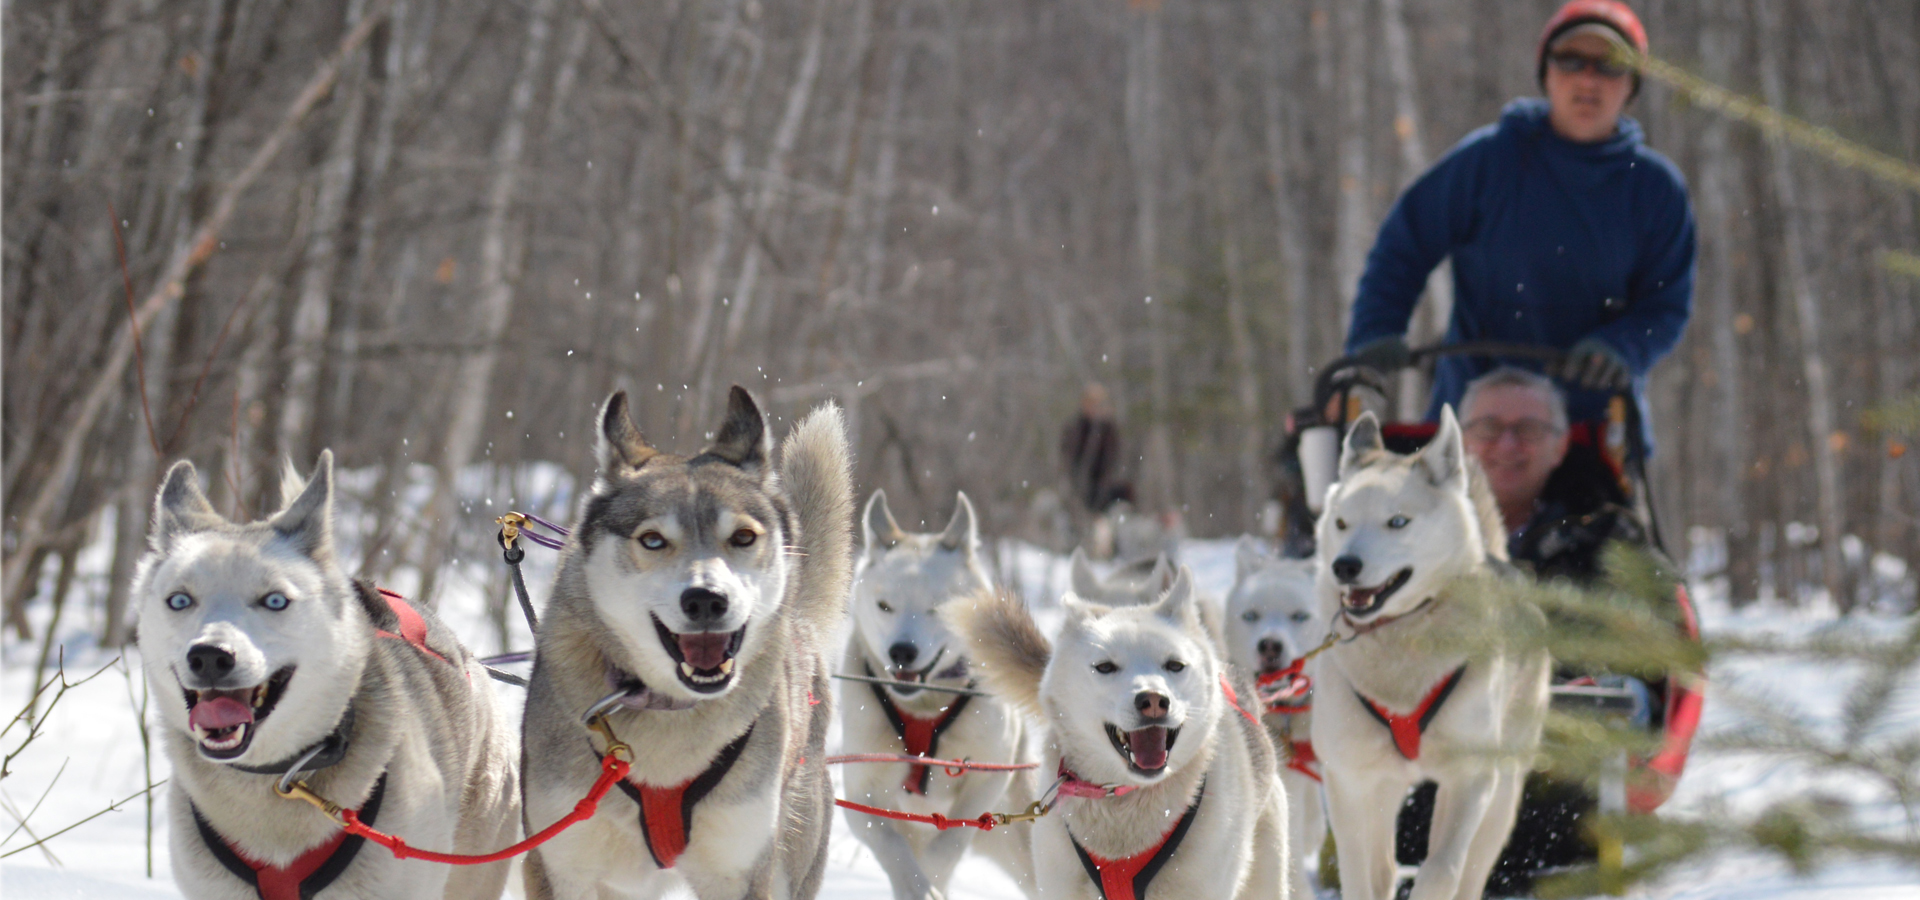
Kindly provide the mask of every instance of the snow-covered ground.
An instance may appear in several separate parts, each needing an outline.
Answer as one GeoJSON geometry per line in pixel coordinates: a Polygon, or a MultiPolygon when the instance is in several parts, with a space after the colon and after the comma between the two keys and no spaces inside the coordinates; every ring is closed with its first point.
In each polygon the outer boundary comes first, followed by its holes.
{"type": "MultiPolygon", "coordinates": [[[[71,680],[104,668],[103,674],[67,694],[47,718],[41,736],[12,762],[13,772],[0,786],[6,819],[0,853],[7,853],[137,794],[148,781],[167,777],[166,760],[143,755],[138,712],[143,690],[136,661],[92,648],[83,637],[94,625],[77,616],[61,630],[69,636],[65,668],[71,680]]],[[[151,833],[145,799],[135,799],[39,846],[0,859],[0,894],[9,900],[179,897],[167,861],[163,788],[153,800],[151,833]]],[[[1920,871],[1879,863],[1837,864],[1797,879],[1781,864],[1756,854],[1729,851],[1635,891],[1634,896],[1680,900],[1884,900],[1920,898],[1920,871]]],[[[1840,782],[1778,759],[1699,752],[1663,815],[1680,817],[1747,814],[1815,787],[1851,799],[1859,820],[1901,835],[1909,827],[1906,810],[1870,783],[1840,782]]],[[[1715,701],[1731,692],[1769,698],[1814,729],[1838,730],[1840,704],[1858,675],[1846,667],[1758,658],[1732,658],[1716,663],[1702,735],[1729,733],[1749,723],[1736,704],[1715,701]]],[[[1906,626],[1903,620],[1860,617],[1838,624],[1829,612],[1761,606],[1733,612],[1710,596],[1703,602],[1703,621],[1710,634],[1772,634],[1799,638],[1838,628],[1888,636],[1906,626]]],[[[485,585],[496,584],[496,560],[475,562],[443,605],[443,612],[482,654],[501,649],[498,634],[486,613],[485,585]]],[[[830,851],[831,867],[823,897],[878,900],[892,896],[885,877],[862,845],[837,826],[830,851]]],[[[1067,585],[1064,561],[1023,546],[1005,545],[998,557],[1003,575],[1038,602],[1067,585]]],[[[1182,547],[1203,591],[1224,595],[1233,573],[1231,541],[1194,541],[1182,547]]],[[[0,709],[10,714],[24,705],[32,688],[36,647],[8,642],[0,679],[0,709]]],[[[1020,896],[1013,883],[989,863],[969,858],[957,876],[953,900],[1006,900],[1020,896]]],[[[1898,692],[1888,731],[1920,732],[1920,685],[1898,692]]],[[[538,599],[551,563],[534,552],[528,579],[538,599]]],[[[82,561],[82,578],[103,579],[105,558],[93,553],[82,561]]],[[[17,748],[23,727],[16,725],[0,743],[6,753],[17,748]]],[[[495,684],[511,707],[519,704],[517,689],[495,684]]],[[[510,643],[526,646],[524,627],[510,630],[510,643]]],[[[564,509],[564,485],[547,495],[564,509]]]]}

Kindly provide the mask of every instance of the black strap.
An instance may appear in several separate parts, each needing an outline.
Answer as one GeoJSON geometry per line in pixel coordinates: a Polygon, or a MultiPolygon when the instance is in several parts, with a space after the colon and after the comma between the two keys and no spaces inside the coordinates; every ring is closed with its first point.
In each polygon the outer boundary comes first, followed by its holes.
{"type": "MultiPolygon", "coordinates": [[[[1134,877],[1132,886],[1134,900],[1146,900],[1148,887],[1177,850],[1196,815],[1205,793],[1205,781],[1203,780],[1194,800],[1150,860],[1134,877]]],[[[1104,900],[1106,896],[1104,884],[1097,864],[1069,831],[1068,836],[1084,869],[1104,900]]]]}
{"type": "Polygon", "coordinates": [[[530,630],[534,635],[539,633],[536,614],[525,583],[521,567],[525,553],[519,546],[507,544],[505,529],[501,529],[496,538],[503,548],[503,558],[509,567],[511,582],[530,630]]]}
{"type": "Polygon", "coordinates": [[[299,768],[301,772],[314,772],[338,764],[345,756],[349,745],[354,719],[354,708],[351,701],[333,730],[319,741],[300,750],[288,757],[270,764],[256,765],[229,763],[231,767],[248,773],[278,776],[286,775],[307,754],[319,747],[319,752],[299,768]]]}
{"type": "MultiPolygon", "coordinates": [[[[258,883],[258,871],[237,853],[227,841],[208,823],[195,804],[189,800],[189,806],[202,841],[215,858],[235,876],[253,888],[257,896],[264,898],[258,883]]],[[[310,900],[342,875],[365,843],[364,837],[349,834],[321,866],[299,884],[302,900],[310,900]]],[[[370,827],[374,826],[383,800],[388,775],[383,771],[367,801],[358,812],[360,821],[370,827]]]]}
{"type": "MultiPolygon", "coordinates": [[[[961,693],[952,704],[945,708],[933,729],[925,755],[931,757],[937,757],[938,744],[942,734],[957,721],[959,715],[973,696],[961,693]]],[[[868,682],[891,726],[901,740],[904,748],[906,741],[906,726],[901,713],[881,684],[868,682]]],[[[926,795],[931,772],[930,768],[922,767],[919,776],[918,793],[926,795]]],[[[876,677],[869,663],[863,661],[863,670],[870,679],[876,677]]]]}
{"type": "MultiPolygon", "coordinates": [[[[752,725],[746,732],[723,748],[706,770],[689,783],[682,793],[681,800],[682,834],[691,845],[691,823],[694,807],[718,785],[741,755],[753,731],[752,725]]],[[[639,789],[624,778],[615,783],[640,808],[639,819],[645,843],[657,866],[663,869],[671,867],[658,857],[648,828],[644,800],[639,789]]]]}

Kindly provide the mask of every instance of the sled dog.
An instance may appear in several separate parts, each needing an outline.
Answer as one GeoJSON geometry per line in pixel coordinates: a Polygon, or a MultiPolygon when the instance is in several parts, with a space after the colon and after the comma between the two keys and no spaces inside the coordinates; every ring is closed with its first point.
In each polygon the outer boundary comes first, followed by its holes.
{"type": "Polygon", "coordinates": [[[1051,813],[1030,826],[1039,896],[1072,900],[1125,900],[1286,896],[1286,796],[1275,774],[1276,761],[1264,727],[1233,709],[1233,697],[1250,697],[1251,682],[1232,687],[1200,616],[1190,574],[1183,566],[1168,592],[1146,606],[1107,607],[1068,595],[1060,601],[1066,616],[1055,641],[1049,643],[1019,600],[1003,593],[952,608],[954,628],[969,639],[983,681],[1045,729],[1043,772],[1057,775],[1057,799],[1051,813]]]}
{"type": "Polygon", "coordinates": [[[1139,605],[1154,602],[1170,587],[1174,577],[1174,567],[1169,556],[1165,553],[1139,559],[1118,566],[1104,578],[1097,574],[1084,551],[1076,547],[1070,558],[1070,581],[1073,592],[1079,599],[1109,606],[1139,605]]]}
{"type": "Polygon", "coordinates": [[[654,897],[683,883],[699,898],[814,897],[823,877],[833,796],[823,757],[830,710],[828,646],[845,612],[851,552],[849,457],[839,410],[829,405],[813,412],[787,437],[776,468],[767,422],[749,393],[735,386],[714,442],[692,457],[670,455],[651,447],[631,421],[625,392],[612,394],[599,416],[596,477],[562,553],[537,643],[523,726],[524,817],[531,832],[569,813],[599,775],[607,740],[583,723],[583,714],[604,701],[607,727],[633,751],[632,771],[589,818],[531,854],[524,869],[530,898],[654,897]]]}
{"type": "MultiPolygon", "coordinates": [[[[853,628],[840,670],[846,675],[892,679],[892,685],[842,681],[843,753],[907,754],[937,758],[1010,763],[1022,761],[1022,723],[1016,713],[995,697],[929,691],[920,685],[975,688],[966,648],[937,615],[942,606],[992,590],[992,583],[978,556],[979,538],[974,510],[965,493],[958,493],[954,515],[941,534],[903,532],[892,515],[883,491],[875,490],[862,515],[864,548],[856,564],[851,600],[853,628]]],[[[855,835],[868,845],[890,877],[897,900],[944,896],[956,864],[974,842],[1020,880],[1028,879],[1031,861],[1024,841],[1013,827],[984,835],[969,827],[940,831],[926,825],[898,823],[851,810],[845,816],[855,835]]],[[[935,767],[901,764],[848,766],[842,779],[848,796],[864,804],[923,814],[935,812],[954,818],[975,818],[985,811],[1023,810],[1036,795],[1033,773],[972,772],[951,778],[935,767]]]]}
{"type": "Polygon", "coordinates": [[[1296,896],[1312,897],[1306,877],[1306,862],[1317,855],[1325,835],[1325,816],[1320,794],[1319,765],[1310,742],[1311,690],[1308,675],[1297,672],[1299,660],[1320,644],[1327,632],[1326,618],[1319,614],[1315,586],[1316,564],[1310,559],[1279,559],[1264,553],[1255,539],[1244,535],[1235,548],[1236,575],[1226,601],[1224,629],[1228,659],[1238,671],[1254,675],[1264,723],[1280,758],[1279,775],[1289,800],[1288,844],[1291,850],[1290,879],[1296,896]]]}
{"type": "Polygon", "coordinates": [[[1405,457],[1385,451],[1376,419],[1364,414],[1349,431],[1317,535],[1320,552],[1316,582],[1321,610],[1348,639],[1317,658],[1311,735],[1322,766],[1344,897],[1348,900],[1384,900],[1394,893],[1396,815],[1409,788],[1425,779],[1439,784],[1428,854],[1413,883],[1413,900],[1479,897],[1515,820],[1522,785],[1539,741],[1548,701],[1549,661],[1540,638],[1545,617],[1503,585],[1504,530],[1477,468],[1465,455],[1458,421],[1447,407],[1435,438],[1419,452],[1405,457]]]}
{"type": "Polygon", "coordinates": [[[265,521],[233,524],[216,512],[199,488],[194,465],[182,460],[170,469],[155,501],[150,551],[138,567],[133,590],[139,610],[139,649],[158,709],[161,738],[174,772],[169,789],[170,843],[174,875],[186,896],[219,900],[369,897],[494,897],[503,891],[507,862],[462,868],[395,859],[389,851],[351,836],[318,808],[275,795],[276,782],[291,771],[320,795],[358,813],[362,821],[420,848],[471,854],[495,851],[512,842],[518,830],[515,745],[496,705],[486,671],[427,609],[344,576],[336,558],[332,530],[332,456],[324,451],[305,485],[288,470],[285,507],[265,521]]]}

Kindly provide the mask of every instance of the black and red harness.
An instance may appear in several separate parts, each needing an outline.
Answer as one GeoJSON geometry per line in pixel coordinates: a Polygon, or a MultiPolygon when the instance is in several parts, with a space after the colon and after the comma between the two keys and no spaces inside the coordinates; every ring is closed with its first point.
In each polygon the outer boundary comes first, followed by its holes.
{"type": "Polygon", "coordinates": [[[1084,869],[1105,900],[1143,900],[1152,881],[1174,855],[1192,824],[1205,793],[1204,780],[1193,801],[1172,828],[1155,844],[1134,855],[1110,859],[1091,854],[1068,832],[1069,838],[1084,869]]]}
{"type": "Polygon", "coordinates": [[[1389,709],[1355,690],[1355,694],[1366,710],[1390,732],[1397,750],[1405,758],[1411,761],[1419,758],[1423,734],[1463,676],[1466,666],[1462,664],[1432,688],[1412,712],[1402,715],[1393,714],[1389,709]]]}
{"type": "MultiPolygon", "coordinates": [[[[366,839],[343,830],[305,852],[283,867],[254,859],[216,831],[192,802],[188,803],[203,843],[220,863],[242,881],[252,885],[260,900],[309,900],[341,876],[360,851],[366,839]]],[[[338,763],[345,755],[354,718],[351,703],[330,734],[289,761],[271,766],[234,765],[241,770],[261,774],[299,774],[286,770],[317,771],[338,763]]],[[[398,620],[398,633],[376,628],[376,636],[404,641],[420,652],[450,665],[448,658],[428,645],[427,621],[398,594],[379,588],[377,594],[398,620]]],[[[383,799],[387,781],[384,771],[376,782],[366,802],[355,813],[369,827],[375,822],[383,799]]]]}
{"type": "Polygon", "coordinates": [[[660,869],[671,869],[688,846],[694,809],[723,779],[738,760],[752,733],[751,725],[746,732],[723,748],[706,770],[686,782],[668,788],[636,783],[623,778],[615,783],[639,808],[639,822],[650,854],[660,869]]]}
{"type": "MultiPolygon", "coordinates": [[[[918,717],[902,711],[893,701],[883,686],[869,683],[891,726],[902,741],[909,755],[923,757],[936,757],[939,739],[956,721],[971,699],[971,695],[961,694],[935,717],[918,717]]],[[[931,772],[929,765],[911,764],[903,787],[909,794],[926,795],[931,772]]],[[[871,667],[862,664],[869,678],[874,677],[871,667]]]]}

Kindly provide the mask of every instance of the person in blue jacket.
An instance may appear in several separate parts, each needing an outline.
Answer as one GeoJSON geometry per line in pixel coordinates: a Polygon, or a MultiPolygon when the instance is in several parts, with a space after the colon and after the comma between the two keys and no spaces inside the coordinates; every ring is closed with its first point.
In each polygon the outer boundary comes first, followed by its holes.
{"type": "MultiPolygon", "coordinates": [[[[1406,190],[1383,223],[1359,284],[1346,343],[1346,352],[1385,372],[1408,364],[1407,326],[1430,272],[1450,256],[1455,296],[1446,342],[1501,341],[1564,350],[1568,359],[1550,372],[1566,389],[1571,421],[1603,421],[1613,392],[1631,389],[1644,422],[1646,373],[1677,344],[1690,315],[1696,255],[1694,221],[1682,177],[1668,159],[1645,145],[1639,124],[1622,113],[1639,88],[1639,75],[1616,60],[1615,48],[1646,52],[1645,29],[1629,8],[1615,0],[1572,0],[1550,20],[1537,49],[1537,71],[1546,97],[1515,100],[1497,123],[1474,131],[1406,190]]],[[[1541,367],[1525,362],[1446,356],[1437,366],[1429,419],[1436,419],[1442,402],[1458,406],[1468,381],[1504,363],[1541,367]]]]}

